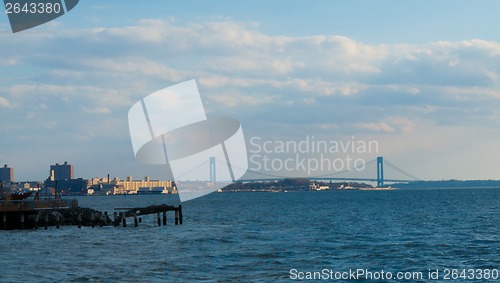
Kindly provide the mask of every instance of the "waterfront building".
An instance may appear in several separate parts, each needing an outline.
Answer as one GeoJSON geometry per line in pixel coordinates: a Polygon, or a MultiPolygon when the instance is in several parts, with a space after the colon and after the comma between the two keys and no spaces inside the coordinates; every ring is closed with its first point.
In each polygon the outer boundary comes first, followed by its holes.
{"type": "Polygon", "coordinates": [[[93,195],[94,194],[108,195],[113,194],[133,194],[164,193],[173,194],[177,193],[174,181],[151,180],[150,177],[146,177],[142,180],[135,180],[130,176],[125,180],[121,180],[116,177],[112,179],[106,178],[93,178],[90,182],[93,195]]]}
{"type": "Polygon", "coordinates": [[[6,185],[11,183],[14,182],[14,169],[5,164],[4,167],[0,168],[0,182],[2,182],[2,184],[6,185]]]}
{"type": "Polygon", "coordinates": [[[76,179],[54,180],[50,180],[48,179],[44,182],[44,186],[48,188],[54,188],[58,194],[65,195],[85,195],[89,186],[89,180],[81,178],[76,179]]]}
{"type": "Polygon", "coordinates": [[[69,165],[67,161],[63,164],[59,164],[57,162],[55,165],[51,165],[50,168],[50,180],[52,181],[67,180],[74,179],[74,166],[70,164],[69,165]]]}
{"type": "Polygon", "coordinates": [[[53,188],[58,194],[67,195],[71,194],[72,195],[86,194],[87,189],[89,185],[89,181],[87,179],[79,178],[74,179],[74,166],[66,161],[62,164],[57,163],[54,165],[50,165],[50,174],[48,179],[44,183],[45,187],[49,188],[53,188]]]}

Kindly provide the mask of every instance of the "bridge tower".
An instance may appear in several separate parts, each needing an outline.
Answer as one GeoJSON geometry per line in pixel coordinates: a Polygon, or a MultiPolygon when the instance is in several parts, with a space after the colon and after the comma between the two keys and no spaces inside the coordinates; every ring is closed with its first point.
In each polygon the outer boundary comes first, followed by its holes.
{"type": "Polygon", "coordinates": [[[216,182],[216,161],[215,157],[211,157],[209,158],[210,162],[210,182],[216,182]]]}
{"type": "Polygon", "coordinates": [[[384,178],[383,157],[381,156],[379,157],[377,157],[377,187],[380,187],[384,185],[384,178]]]}

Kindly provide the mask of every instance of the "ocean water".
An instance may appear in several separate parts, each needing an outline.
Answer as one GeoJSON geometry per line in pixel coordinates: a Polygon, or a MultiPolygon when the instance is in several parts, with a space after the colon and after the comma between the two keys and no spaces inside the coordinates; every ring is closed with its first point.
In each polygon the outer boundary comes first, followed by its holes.
{"type": "MultiPolygon", "coordinates": [[[[295,278],[325,271],[331,272],[331,277],[325,278],[334,282],[346,282],[353,278],[334,278],[351,270],[364,270],[372,273],[372,278],[360,277],[361,282],[496,282],[494,270],[500,269],[500,189],[447,189],[441,190],[375,191],[335,191],[279,193],[214,193],[198,199],[183,203],[184,225],[173,226],[173,213],[169,214],[169,225],[156,227],[154,216],[144,216],[140,226],[91,228],[63,227],[32,231],[0,231],[0,282],[291,282],[295,278]],[[374,279],[383,272],[396,276],[397,272],[421,272],[422,279],[374,279]],[[444,280],[446,270],[472,270],[474,279],[444,280]],[[490,280],[478,280],[478,272],[489,272],[490,280]],[[429,273],[438,270],[438,279],[429,278],[429,273]]],[[[178,204],[174,195],[146,196],[79,197],[79,204],[112,213],[114,207],[129,207],[163,203],[178,204]]]]}

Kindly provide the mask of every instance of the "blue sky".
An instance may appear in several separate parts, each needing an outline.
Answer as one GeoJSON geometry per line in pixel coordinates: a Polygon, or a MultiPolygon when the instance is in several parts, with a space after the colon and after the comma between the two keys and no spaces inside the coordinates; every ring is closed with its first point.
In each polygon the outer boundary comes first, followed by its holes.
{"type": "Polygon", "coordinates": [[[495,25],[498,19],[497,12],[500,5],[498,1],[487,0],[476,3],[469,1],[365,1],[361,0],[343,1],[316,1],[312,3],[305,1],[286,1],[249,1],[245,2],[225,1],[185,1],[181,2],[171,1],[157,2],[147,5],[137,5],[132,1],[122,1],[118,6],[116,1],[91,1],[79,7],[70,18],[63,21],[74,26],[89,27],[89,21],[99,22],[98,26],[117,26],[131,24],[142,18],[156,18],[163,19],[174,18],[180,23],[203,22],[216,19],[230,19],[241,22],[254,22],[259,24],[261,30],[270,35],[282,35],[303,36],[323,34],[340,34],[367,43],[424,43],[440,40],[449,40],[453,41],[477,38],[488,40],[496,40],[500,34],[495,25]]]}
{"type": "Polygon", "coordinates": [[[93,1],[87,0],[57,20],[24,32],[12,34],[6,16],[0,17],[0,134],[0,162],[13,165],[18,180],[43,179],[48,175],[48,164],[67,160],[76,165],[76,175],[88,178],[109,174],[123,178],[129,175],[139,178],[145,175],[161,178],[165,173],[157,166],[138,164],[133,155],[127,125],[127,111],[134,102],[158,89],[193,78],[197,79],[208,112],[238,118],[242,123],[247,137],[258,136],[268,139],[302,140],[308,134],[324,140],[360,139],[380,141],[380,155],[422,179],[477,178],[498,179],[500,154],[496,148],[500,141],[500,58],[499,1],[319,1],[260,1],[242,2],[228,1],[195,1],[179,2],[157,1],[93,1]]]}

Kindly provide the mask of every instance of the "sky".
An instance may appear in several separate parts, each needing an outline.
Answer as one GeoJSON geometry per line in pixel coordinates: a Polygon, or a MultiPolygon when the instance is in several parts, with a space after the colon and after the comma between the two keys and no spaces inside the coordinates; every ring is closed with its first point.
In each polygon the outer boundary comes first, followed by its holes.
{"type": "Polygon", "coordinates": [[[141,164],[135,159],[130,140],[127,118],[128,111],[133,104],[154,91],[191,79],[196,79],[208,115],[229,116],[241,121],[247,141],[254,136],[264,140],[300,140],[313,136],[318,140],[377,140],[380,151],[363,157],[368,160],[381,155],[406,171],[422,179],[500,179],[500,130],[500,25],[498,1],[318,1],[196,1],[100,1],[86,0],[57,20],[13,35],[6,14],[0,17],[0,163],[15,167],[15,180],[44,180],[49,174],[49,165],[66,161],[75,165],[75,174],[79,177],[90,178],[109,174],[122,178],[131,175],[138,179],[147,175],[165,180],[165,170],[162,166],[141,164]]]}

